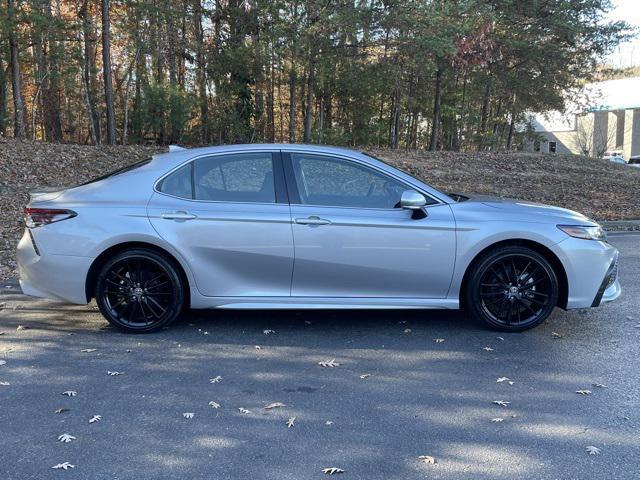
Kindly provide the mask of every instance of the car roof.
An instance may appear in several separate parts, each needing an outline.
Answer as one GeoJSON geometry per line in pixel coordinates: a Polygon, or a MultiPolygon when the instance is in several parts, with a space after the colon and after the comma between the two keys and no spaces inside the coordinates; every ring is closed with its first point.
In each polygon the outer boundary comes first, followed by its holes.
{"type": "Polygon", "coordinates": [[[240,144],[224,145],[189,148],[171,151],[154,155],[154,158],[161,161],[172,160],[178,161],[204,155],[235,152],[240,151],[254,151],[271,150],[328,153],[340,154],[352,156],[357,155],[361,155],[361,153],[355,150],[345,148],[323,145],[294,144],[288,143],[266,143],[262,144],[240,144]]]}

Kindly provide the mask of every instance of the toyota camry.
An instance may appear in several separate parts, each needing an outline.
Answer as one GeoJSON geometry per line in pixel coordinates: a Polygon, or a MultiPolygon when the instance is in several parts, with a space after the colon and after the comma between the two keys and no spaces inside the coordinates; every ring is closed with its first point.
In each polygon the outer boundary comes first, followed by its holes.
{"type": "Polygon", "coordinates": [[[599,225],[583,215],[566,209],[522,201],[445,193],[367,154],[332,147],[292,145],[241,145],[187,149],[176,148],[87,183],[55,192],[34,192],[25,211],[26,228],[17,250],[21,287],[26,294],[85,305],[94,298],[102,314],[114,326],[130,332],[150,332],[171,324],[186,309],[455,309],[462,308],[491,328],[518,332],[541,324],[557,306],[564,309],[595,307],[618,298],[621,288],[617,278],[618,254],[599,225]]]}

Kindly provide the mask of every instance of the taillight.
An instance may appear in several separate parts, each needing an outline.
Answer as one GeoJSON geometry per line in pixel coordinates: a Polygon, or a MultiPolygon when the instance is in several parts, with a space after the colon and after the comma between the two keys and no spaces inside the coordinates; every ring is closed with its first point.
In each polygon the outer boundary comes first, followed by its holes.
{"type": "Polygon", "coordinates": [[[60,209],[32,208],[28,207],[24,209],[24,217],[25,223],[28,228],[33,228],[64,220],[75,217],[77,213],[70,210],[60,209]]]}

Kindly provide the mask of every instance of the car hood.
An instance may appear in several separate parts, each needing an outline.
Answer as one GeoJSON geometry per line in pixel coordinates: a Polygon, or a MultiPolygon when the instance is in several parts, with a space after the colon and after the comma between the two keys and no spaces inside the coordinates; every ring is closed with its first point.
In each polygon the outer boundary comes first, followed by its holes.
{"type": "Polygon", "coordinates": [[[533,217],[537,218],[541,221],[553,221],[561,219],[569,224],[585,224],[598,225],[597,222],[578,212],[563,208],[544,204],[516,199],[504,198],[482,195],[456,194],[469,199],[464,201],[465,204],[480,204],[505,214],[510,214],[533,217]]]}

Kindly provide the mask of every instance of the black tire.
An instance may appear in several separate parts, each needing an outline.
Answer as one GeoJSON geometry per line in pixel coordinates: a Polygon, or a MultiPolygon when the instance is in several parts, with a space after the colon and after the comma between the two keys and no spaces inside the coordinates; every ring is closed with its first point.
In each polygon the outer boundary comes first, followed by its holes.
{"type": "Polygon", "coordinates": [[[475,318],[482,321],[492,329],[514,332],[523,331],[541,324],[552,312],[558,301],[559,289],[559,282],[552,265],[544,256],[529,248],[517,246],[507,246],[495,249],[480,259],[472,268],[465,287],[465,306],[475,318]]]}
{"type": "Polygon", "coordinates": [[[101,268],[97,276],[95,298],[100,311],[110,324],[123,331],[134,333],[146,333],[158,330],[171,324],[182,312],[185,301],[184,287],[178,270],[174,262],[151,250],[140,248],[120,252],[108,260],[101,268]]]}

